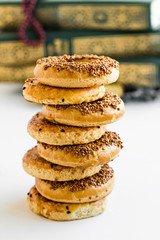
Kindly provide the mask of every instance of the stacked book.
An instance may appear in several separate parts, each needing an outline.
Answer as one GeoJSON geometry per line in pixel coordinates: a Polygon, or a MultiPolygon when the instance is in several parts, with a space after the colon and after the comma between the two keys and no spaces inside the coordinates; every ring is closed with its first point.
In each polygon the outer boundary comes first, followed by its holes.
{"type": "MultiPolygon", "coordinates": [[[[143,0],[135,1],[131,0],[123,1],[118,0],[114,1],[100,0],[88,1],[62,0],[39,0],[36,7],[35,16],[42,25],[46,33],[46,39],[45,43],[35,48],[24,44],[18,37],[17,31],[25,17],[22,11],[21,0],[16,0],[12,1],[6,0],[0,0],[0,26],[1,30],[0,41],[0,81],[24,81],[25,78],[32,76],[33,69],[37,58],[52,55],[75,54],[86,54],[108,55],[120,61],[120,77],[118,83],[112,86],[115,92],[122,96],[124,91],[134,90],[138,88],[148,89],[156,89],[160,87],[160,30],[160,1],[156,0],[143,0]]],[[[34,35],[30,29],[30,38],[34,38],[34,35]]]]}

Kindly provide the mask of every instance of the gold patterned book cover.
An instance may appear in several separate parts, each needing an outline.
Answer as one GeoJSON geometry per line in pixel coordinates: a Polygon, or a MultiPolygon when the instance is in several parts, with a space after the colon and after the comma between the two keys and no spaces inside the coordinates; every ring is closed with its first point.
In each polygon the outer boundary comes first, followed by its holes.
{"type": "Polygon", "coordinates": [[[109,33],[90,31],[85,32],[79,31],[53,31],[49,32],[46,32],[46,42],[38,47],[31,47],[24,44],[20,41],[15,33],[1,33],[0,38],[0,64],[7,65],[28,64],[35,63],[36,59],[40,58],[44,56],[71,54],[87,54],[107,55],[113,58],[120,58],[143,57],[160,56],[160,32],[146,33],[109,33]]]}
{"type": "Polygon", "coordinates": [[[145,58],[145,59],[119,60],[120,62],[120,75],[118,81],[120,84],[127,85],[137,86],[146,87],[160,87],[160,59],[158,58],[145,58]]]}
{"type": "Polygon", "coordinates": [[[8,66],[11,65],[16,65],[30,64],[35,63],[36,59],[43,57],[46,53],[43,44],[37,47],[28,46],[23,43],[23,42],[19,40],[1,41],[1,38],[0,40],[0,64],[8,66]]]}
{"type": "Polygon", "coordinates": [[[47,46],[46,47],[47,55],[52,55],[75,54],[84,54],[88,53],[89,54],[106,55],[110,56],[114,58],[122,58],[139,57],[148,56],[146,57],[155,56],[160,56],[160,32],[140,33],[118,33],[98,31],[50,31],[46,32],[47,43],[46,41],[47,46]]]}
{"type": "MultiPolygon", "coordinates": [[[[111,30],[122,30],[135,31],[156,29],[160,29],[160,11],[156,10],[160,8],[160,2],[155,0],[142,0],[136,1],[132,0],[122,1],[115,0],[111,1],[103,0],[97,1],[99,0],[90,1],[92,0],[83,1],[65,0],[67,1],[55,0],[39,0],[35,12],[35,16],[45,28],[78,29],[111,30]]],[[[24,18],[21,7],[21,0],[0,0],[0,29],[17,29],[20,25],[24,18]]]]}
{"type": "Polygon", "coordinates": [[[0,82],[24,82],[25,79],[33,77],[33,73],[35,65],[35,64],[33,65],[27,65],[14,67],[10,66],[9,67],[0,65],[0,82]]]}
{"type": "MultiPolygon", "coordinates": [[[[88,52],[88,54],[93,53],[99,55],[108,55],[114,58],[121,57],[123,58],[141,56],[139,57],[146,56],[160,56],[160,32],[148,33],[132,33],[134,34],[126,33],[109,33],[99,32],[75,33],[74,31],[73,35],[69,33],[68,34],[69,37],[59,38],[54,38],[53,41],[54,51],[58,53],[60,49],[63,49],[63,52],[66,52],[68,48],[70,50],[67,52],[81,54],[88,52]]],[[[49,47],[47,51],[50,51],[49,47]]]]}

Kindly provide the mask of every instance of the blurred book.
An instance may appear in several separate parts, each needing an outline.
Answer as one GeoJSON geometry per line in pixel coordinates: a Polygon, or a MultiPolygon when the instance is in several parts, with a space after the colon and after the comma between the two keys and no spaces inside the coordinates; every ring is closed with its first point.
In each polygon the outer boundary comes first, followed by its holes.
{"type": "Polygon", "coordinates": [[[0,82],[23,82],[28,78],[34,77],[33,76],[33,72],[35,65],[28,65],[16,67],[9,67],[0,65],[0,82]]]}
{"type": "Polygon", "coordinates": [[[124,88],[123,84],[121,84],[117,82],[115,83],[113,83],[105,86],[106,90],[106,91],[116,93],[114,94],[118,94],[121,98],[124,94],[124,88]]]}
{"type": "Polygon", "coordinates": [[[26,45],[21,41],[19,40],[3,41],[2,43],[1,38],[2,34],[1,33],[0,40],[0,64],[4,65],[5,66],[18,66],[26,64],[30,64],[35,63],[36,60],[46,55],[45,46],[43,45],[37,46],[39,47],[34,47],[26,45]]]}
{"type": "MultiPolygon", "coordinates": [[[[35,12],[35,16],[44,27],[48,29],[60,28],[63,29],[73,29],[108,30],[139,31],[160,29],[160,0],[129,0],[125,1],[119,0],[114,0],[110,1],[104,0],[91,0],[83,0],[79,1],[71,0],[66,1],[62,0],[39,0],[35,12]]],[[[21,0],[0,0],[0,28],[2,29],[13,30],[19,28],[20,24],[24,19],[24,17],[21,6],[21,0]]]]}
{"type": "MultiPolygon", "coordinates": [[[[47,56],[48,52],[46,48],[47,44],[47,42],[36,47],[32,46],[29,46],[23,43],[19,38],[17,32],[6,32],[2,31],[0,35],[0,64],[4,65],[5,66],[18,66],[28,64],[35,64],[36,60],[45,56],[47,56]]],[[[27,36],[31,39],[35,39],[37,37],[35,33],[30,31],[31,32],[27,32],[27,36]]]]}
{"type": "MultiPolygon", "coordinates": [[[[89,32],[75,31],[46,31],[46,42],[40,46],[36,47],[31,47],[24,44],[19,40],[16,33],[0,33],[0,64],[9,65],[26,64],[35,62],[39,58],[46,56],[56,55],[73,54],[91,54],[104,55],[109,56],[113,58],[127,58],[131,57],[154,56],[160,56],[160,32],[150,33],[133,34],[125,33],[107,33],[96,31],[89,32]]],[[[29,35],[32,39],[35,35],[30,33],[29,35]]]]}
{"type": "Polygon", "coordinates": [[[48,55],[55,55],[72,54],[76,53],[77,54],[82,54],[89,53],[87,54],[107,55],[114,58],[118,58],[123,57],[127,58],[137,56],[135,57],[150,56],[160,56],[160,32],[144,33],[113,33],[97,31],[59,31],[55,32],[47,32],[46,37],[47,35],[47,47],[48,55]]]}
{"type": "Polygon", "coordinates": [[[145,58],[140,59],[137,58],[135,59],[120,60],[119,58],[120,64],[120,75],[118,81],[120,83],[126,86],[139,87],[160,87],[160,58],[145,58]]]}

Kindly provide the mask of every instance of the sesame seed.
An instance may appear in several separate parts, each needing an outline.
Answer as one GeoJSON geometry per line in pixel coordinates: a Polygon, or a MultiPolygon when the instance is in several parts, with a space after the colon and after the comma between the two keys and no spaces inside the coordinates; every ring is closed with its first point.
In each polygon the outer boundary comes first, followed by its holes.
{"type": "Polygon", "coordinates": [[[54,164],[52,163],[50,163],[50,167],[53,168],[54,164]]]}

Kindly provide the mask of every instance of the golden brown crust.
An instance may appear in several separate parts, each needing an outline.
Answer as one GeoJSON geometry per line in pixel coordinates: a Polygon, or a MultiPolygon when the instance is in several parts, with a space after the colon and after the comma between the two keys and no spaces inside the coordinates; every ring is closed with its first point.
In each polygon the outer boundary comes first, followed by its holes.
{"type": "Polygon", "coordinates": [[[29,205],[30,209],[35,213],[44,217],[54,220],[60,221],[64,221],[80,219],[95,216],[101,213],[105,210],[106,204],[106,198],[101,199],[97,201],[89,203],[80,203],[76,204],[68,203],[64,203],[54,202],[47,199],[40,195],[35,186],[34,187],[33,186],[28,194],[27,198],[29,205]]]}
{"type": "Polygon", "coordinates": [[[97,173],[92,176],[79,180],[61,182],[49,181],[36,178],[35,181],[35,185],[37,189],[40,193],[41,195],[50,200],[61,202],[79,203],[80,202],[90,202],[95,201],[102,198],[106,196],[111,192],[113,187],[114,179],[113,169],[108,166],[109,165],[104,165],[98,173],[97,173]]]}
{"type": "Polygon", "coordinates": [[[41,113],[37,113],[36,115],[32,117],[28,124],[28,131],[30,135],[38,141],[53,145],[64,145],[81,144],[90,142],[100,138],[105,132],[106,129],[106,125],[98,127],[100,128],[95,127],[85,128],[62,125],[56,123],[52,123],[45,119],[41,113]]]}
{"type": "Polygon", "coordinates": [[[36,78],[26,79],[24,86],[23,87],[23,92],[24,98],[28,101],[38,103],[49,104],[53,105],[80,104],[83,102],[89,102],[94,101],[101,98],[105,95],[105,87],[103,86],[91,88],[74,89],[70,88],[71,89],[58,88],[49,86],[39,83],[39,82],[36,78]]]}
{"type": "Polygon", "coordinates": [[[74,55],[70,56],[65,54],[64,56],[52,57],[43,58],[38,60],[34,72],[35,77],[42,83],[52,86],[62,87],[71,88],[69,87],[76,88],[81,88],[97,86],[104,85],[114,82],[118,79],[119,73],[119,63],[115,60],[108,57],[93,55],[74,55]]]}
{"type": "Polygon", "coordinates": [[[85,168],[80,167],[74,168],[70,167],[66,167],[51,163],[42,158],[38,153],[37,148],[37,146],[30,150],[26,153],[23,159],[23,167],[26,172],[31,175],[38,178],[47,180],[56,181],[68,181],[77,179],[78,180],[86,177],[91,176],[100,171],[101,167],[102,166],[96,166],[85,168]]]}
{"type": "Polygon", "coordinates": [[[47,120],[51,121],[55,121],[60,123],[63,124],[74,126],[88,127],[92,126],[96,126],[108,124],[116,121],[120,119],[119,118],[123,116],[125,110],[123,101],[119,98],[119,96],[110,92],[107,92],[103,98],[89,103],[84,103],[76,105],[65,105],[61,106],[57,105],[58,106],[48,105],[43,105],[42,112],[42,113],[47,120]]]}
{"type": "Polygon", "coordinates": [[[72,145],[62,146],[58,146],[50,145],[38,142],[38,151],[41,156],[47,160],[56,164],[73,167],[85,167],[101,165],[107,163],[115,158],[119,153],[122,147],[122,143],[120,138],[119,135],[114,132],[111,132],[107,131],[101,138],[93,142],[88,143],[86,144],[72,145]]]}

